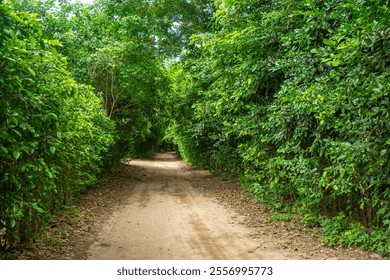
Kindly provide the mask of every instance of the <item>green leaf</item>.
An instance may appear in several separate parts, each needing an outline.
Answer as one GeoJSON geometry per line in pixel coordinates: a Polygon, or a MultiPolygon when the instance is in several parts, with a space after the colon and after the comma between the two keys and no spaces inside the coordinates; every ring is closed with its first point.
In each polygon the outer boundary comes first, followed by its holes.
{"type": "Polygon", "coordinates": [[[36,204],[38,203],[32,203],[31,206],[31,208],[35,210],[39,213],[43,213],[45,212],[44,209],[43,209],[36,204]]]}
{"type": "Polygon", "coordinates": [[[16,220],[15,219],[11,219],[10,222],[10,228],[14,228],[16,224],[16,220]]]}
{"type": "Polygon", "coordinates": [[[51,148],[50,146],[50,152],[53,154],[55,154],[56,149],[53,145],[51,148]]]}
{"type": "Polygon", "coordinates": [[[312,9],[315,9],[315,4],[310,0],[306,0],[305,2],[307,2],[304,4],[312,9]]]}
{"type": "Polygon", "coordinates": [[[328,39],[323,39],[324,44],[331,46],[335,46],[336,44],[336,42],[328,39]]]}
{"type": "Polygon", "coordinates": [[[31,74],[31,75],[35,77],[36,76],[36,72],[32,69],[31,68],[27,68],[27,69],[31,74]]]}
{"type": "Polygon", "coordinates": [[[13,154],[15,160],[19,159],[21,154],[20,153],[19,151],[14,151],[13,154]]]}
{"type": "Polygon", "coordinates": [[[51,50],[52,54],[57,55],[58,53],[57,54],[57,49],[54,47],[52,47],[51,50]]]}
{"type": "Polygon", "coordinates": [[[0,148],[6,155],[8,152],[8,151],[4,146],[0,144],[0,148]]]}

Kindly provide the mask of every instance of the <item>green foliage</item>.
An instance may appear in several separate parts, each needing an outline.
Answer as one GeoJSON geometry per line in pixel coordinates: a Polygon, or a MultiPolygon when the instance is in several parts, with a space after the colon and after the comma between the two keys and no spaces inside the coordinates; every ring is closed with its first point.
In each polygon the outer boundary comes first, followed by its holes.
{"type": "Polygon", "coordinates": [[[70,203],[73,197],[95,183],[104,167],[107,171],[112,162],[132,157],[148,155],[157,150],[163,141],[164,127],[166,115],[162,111],[162,92],[166,86],[162,61],[157,50],[157,35],[163,31],[152,17],[155,11],[150,1],[130,1],[114,3],[110,1],[100,1],[96,4],[87,6],[65,0],[58,1],[52,0],[10,0],[1,5],[0,23],[0,88],[1,92],[0,147],[1,164],[0,175],[0,248],[4,250],[15,244],[29,241],[59,208],[70,203]]]}
{"type": "Polygon", "coordinates": [[[174,0],[98,1],[93,5],[72,4],[68,1],[40,0],[10,0],[0,5],[0,107],[1,202],[0,235],[2,248],[13,242],[28,240],[39,226],[38,219],[47,220],[52,212],[95,181],[101,169],[114,161],[152,153],[163,144],[173,143],[183,158],[227,177],[236,176],[259,201],[284,215],[274,215],[276,219],[290,218],[298,214],[309,226],[321,225],[324,229],[324,240],[331,245],[345,244],[378,251],[383,255],[389,255],[390,215],[390,190],[389,35],[389,8],[386,0],[336,1],[302,0],[260,1],[254,0],[180,1],[174,0]]]}
{"type": "Polygon", "coordinates": [[[43,224],[48,221],[53,213],[71,201],[72,197],[96,181],[96,177],[100,172],[104,154],[113,142],[114,124],[107,117],[101,106],[101,100],[94,95],[91,88],[77,83],[70,77],[65,58],[56,51],[60,44],[57,40],[47,39],[42,31],[42,26],[36,15],[11,9],[7,4],[0,4],[0,66],[2,75],[0,77],[0,160],[0,251],[7,249],[15,243],[28,241],[33,238],[43,224]]]}
{"type": "Polygon", "coordinates": [[[45,25],[43,31],[47,37],[62,41],[58,51],[67,58],[69,69],[73,78],[78,81],[93,86],[96,95],[102,98],[104,108],[107,114],[116,124],[116,132],[115,143],[110,149],[105,165],[109,166],[110,162],[117,161],[146,154],[158,150],[164,132],[160,125],[162,117],[159,109],[161,101],[159,91],[166,87],[162,61],[159,56],[158,45],[156,36],[161,33],[160,27],[153,17],[155,11],[153,7],[154,3],[145,0],[116,2],[108,1],[98,1],[93,5],[73,4],[66,0],[60,1],[60,5],[56,5],[55,1],[38,0],[34,1],[14,0],[16,8],[37,13],[45,25]]]}
{"type": "Polygon", "coordinates": [[[342,211],[334,217],[325,220],[321,223],[324,230],[322,241],[327,243],[328,245],[333,246],[342,245],[352,247],[359,247],[371,251],[375,251],[384,256],[389,257],[390,242],[385,229],[381,228],[377,228],[369,232],[362,224],[350,219],[342,211]]]}
{"type": "MultiPolygon", "coordinates": [[[[164,132],[160,125],[161,113],[159,109],[161,101],[159,91],[165,87],[166,83],[161,61],[156,50],[157,43],[155,36],[156,24],[152,18],[152,4],[148,1],[132,1],[113,4],[109,1],[87,8],[82,9],[80,18],[74,18],[72,32],[83,35],[84,51],[75,50],[79,57],[85,61],[84,70],[78,72],[86,74],[79,79],[93,85],[97,93],[102,96],[103,104],[108,116],[116,123],[116,129],[117,137],[115,145],[111,148],[111,155],[113,161],[149,154],[158,150],[164,132]],[[85,17],[89,18],[87,25],[79,23],[85,22],[85,17]],[[110,20],[115,17],[115,21],[110,20]]],[[[71,47],[73,39],[65,43],[71,47]]],[[[71,68],[78,68],[77,63],[71,68]]]]}
{"type": "Polygon", "coordinates": [[[264,203],[280,211],[293,211],[299,213],[304,221],[313,226],[321,224],[328,229],[324,236],[349,235],[338,240],[351,246],[359,245],[386,255],[389,251],[386,239],[389,235],[389,190],[390,180],[389,141],[390,135],[389,92],[389,10],[387,1],[374,0],[360,1],[339,0],[329,2],[304,0],[260,2],[252,0],[242,1],[216,1],[215,23],[212,30],[192,36],[192,44],[180,61],[182,72],[172,67],[174,75],[172,89],[180,105],[174,109],[174,136],[183,155],[193,162],[232,174],[240,174],[244,185],[264,203]],[[348,219],[347,225],[339,227],[324,223],[340,214],[344,213],[348,219]]]}
{"type": "Polygon", "coordinates": [[[193,0],[189,1],[175,0],[156,0],[152,2],[152,7],[151,11],[153,19],[156,23],[156,33],[159,39],[158,42],[158,52],[163,54],[169,57],[173,57],[181,54],[184,48],[189,48],[190,37],[194,34],[200,34],[212,28],[211,24],[214,11],[213,1],[205,0],[193,0]]]}

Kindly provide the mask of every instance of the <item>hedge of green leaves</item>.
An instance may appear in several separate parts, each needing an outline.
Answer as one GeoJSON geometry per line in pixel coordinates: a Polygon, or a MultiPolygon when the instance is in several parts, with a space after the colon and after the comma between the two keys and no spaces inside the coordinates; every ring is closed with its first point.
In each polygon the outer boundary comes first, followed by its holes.
{"type": "Polygon", "coordinates": [[[26,12],[19,12],[11,9],[5,4],[0,4],[0,184],[0,252],[7,249],[14,244],[26,242],[33,238],[41,226],[50,220],[52,214],[71,201],[74,196],[96,181],[102,166],[103,158],[113,141],[114,124],[107,116],[101,105],[102,101],[93,93],[92,88],[75,82],[67,71],[66,59],[57,53],[58,41],[48,39],[42,32],[42,26],[37,16],[26,12]]]}
{"type": "Polygon", "coordinates": [[[170,128],[172,138],[177,143],[182,154],[190,161],[232,174],[240,174],[243,182],[262,202],[280,211],[296,211],[308,225],[322,225],[324,229],[324,240],[332,245],[343,244],[363,247],[389,256],[390,252],[390,112],[389,88],[390,12],[387,0],[336,0],[332,1],[302,0],[260,1],[256,0],[217,0],[213,31],[192,37],[193,45],[183,56],[182,62],[171,67],[174,93],[171,106],[175,108],[175,122],[170,128]]]}

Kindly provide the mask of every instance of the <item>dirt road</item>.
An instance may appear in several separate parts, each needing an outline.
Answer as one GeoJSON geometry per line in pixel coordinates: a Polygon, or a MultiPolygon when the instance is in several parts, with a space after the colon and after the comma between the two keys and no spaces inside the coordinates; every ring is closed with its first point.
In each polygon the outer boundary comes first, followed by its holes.
{"type": "Polygon", "coordinates": [[[356,249],[330,248],[320,242],[320,229],[307,229],[303,223],[298,220],[268,222],[271,214],[260,205],[254,202],[250,195],[243,192],[235,183],[220,180],[206,171],[188,166],[173,153],[161,153],[149,160],[134,160],[127,164],[123,164],[116,172],[117,176],[110,186],[106,186],[106,193],[100,197],[107,199],[110,195],[114,199],[105,206],[109,211],[103,215],[97,210],[92,227],[93,240],[84,243],[85,252],[82,258],[95,259],[123,259],[136,260],[165,259],[200,260],[237,259],[380,259],[379,255],[356,249]]]}
{"type": "Polygon", "coordinates": [[[96,241],[91,245],[87,253],[89,259],[206,259],[268,259],[281,256],[273,256],[268,254],[260,249],[258,240],[252,238],[251,230],[240,224],[240,216],[218,203],[217,199],[208,197],[193,188],[189,179],[190,171],[185,169],[184,163],[180,161],[171,153],[157,154],[152,160],[134,160],[130,164],[142,170],[142,180],[137,183],[123,206],[116,210],[104,225],[97,237],[96,241]]]}
{"type": "Polygon", "coordinates": [[[97,186],[79,197],[75,205],[47,227],[45,238],[39,239],[23,250],[10,253],[7,259],[119,259],[133,260],[140,259],[180,259],[184,260],[203,259],[345,259],[382,259],[377,254],[360,250],[337,247],[331,248],[320,242],[321,229],[308,228],[298,218],[281,221],[274,221],[269,211],[259,204],[254,202],[250,194],[245,192],[234,182],[221,180],[208,172],[186,164],[178,159],[174,153],[161,153],[149,160],[134,160],[128,163],[120,163],[113,167],[112,173],[97,186]]]}

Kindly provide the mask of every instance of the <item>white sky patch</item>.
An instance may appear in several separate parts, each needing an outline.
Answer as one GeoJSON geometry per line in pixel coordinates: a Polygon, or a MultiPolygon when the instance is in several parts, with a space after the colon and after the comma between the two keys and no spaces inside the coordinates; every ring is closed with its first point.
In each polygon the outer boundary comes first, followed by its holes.
{"type": "MultiPolygon", "coordinates": [[[[94,0],[78,0],[78,2],[85,4],[93,4],[94,0]]],[[[74,2],[73,3],[77,2],[77,0],[73,0],[70,2],[74,2]]]]}

